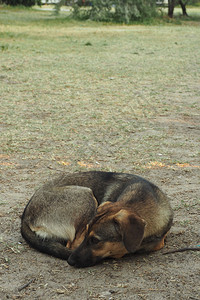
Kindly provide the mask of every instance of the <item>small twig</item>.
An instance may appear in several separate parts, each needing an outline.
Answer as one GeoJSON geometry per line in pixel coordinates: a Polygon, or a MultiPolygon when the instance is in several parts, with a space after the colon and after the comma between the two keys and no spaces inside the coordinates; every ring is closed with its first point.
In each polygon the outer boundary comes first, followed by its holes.
{"type": "Polygon", "coordinates": [[[191,251],[200,251],[200,247],[198,246],[194,247],[188,247],[184,248],[176,249],[166,252],[162,253],[164,255],[174,253],[180,252],[191,251]]]}
{"type": "Polygon", "coordinates": [[[18,288],[18,291],[21,291],[30,285],[35,279],[36,278],[30,280],[30,281],[23,285],[18,288]]]}
{"type": "Polygon", "coordinates": [[[64,173],[64,170],[60,170],[52,167],[51,166],[47,166],[47,168],[48,168],[55,171],[62,172],[64,173]]]}

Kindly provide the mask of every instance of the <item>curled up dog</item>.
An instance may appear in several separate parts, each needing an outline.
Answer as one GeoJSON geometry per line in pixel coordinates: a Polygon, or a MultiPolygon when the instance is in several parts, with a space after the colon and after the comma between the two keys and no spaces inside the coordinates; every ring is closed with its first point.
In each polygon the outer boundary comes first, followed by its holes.
{"type": "Polygon", "coordinates": [[[64,174],[55,179],[48,182],[38,190],[34,194],[25,208],[21,222],[21,232],[23,237],[31,246],[40,251],[68,261],[71,266],[80,267],[92,266],[107,257],[120,258],[129,253],[133,253],[139,251],[154,251],[163,248],[165,238],[172,224],[173,218],[173,213],[168,199],[164,193],[156,186],[150,182],[138,176],[130,174],[106,172],[91,171],[71,174],[64,174]]]}

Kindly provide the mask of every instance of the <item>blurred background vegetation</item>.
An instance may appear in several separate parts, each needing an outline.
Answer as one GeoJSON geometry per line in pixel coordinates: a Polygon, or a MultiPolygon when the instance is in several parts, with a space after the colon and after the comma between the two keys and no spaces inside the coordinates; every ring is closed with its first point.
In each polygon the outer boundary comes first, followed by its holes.
{"type": "Polygon", "coordinates": [[[108,22],[117,22],[122,23],[129,24],[136,21],[143,22],[149,21],[153,19],[161,16],[162,17],[166,15],[170,18],[174,18],[174,11],[175,7],[180,7],[182,16],[189,17],[187,10],[187,7],[190,5],[200,6],[200,1],[198,0],[129,0],[60,0],[0,0],[0,4],[3,4],[13,6],[19,6],[31,7],[37,5],[41,6],[45,4],[50,5],[55,4],[54,10],[55,14],[59,14],[60,10],[62,6],[66,6],[70,7],[70,17],[80,20],[88,20],[108,22]]]}

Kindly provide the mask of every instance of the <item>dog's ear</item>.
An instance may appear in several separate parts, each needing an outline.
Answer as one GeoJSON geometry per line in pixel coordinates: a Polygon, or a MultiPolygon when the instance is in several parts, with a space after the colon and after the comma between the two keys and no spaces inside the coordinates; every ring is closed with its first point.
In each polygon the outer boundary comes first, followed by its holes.
{"type": "Polygon", "coordinates": [[[109,201],[104,202],[103,204],[99,205],[98,210],[97,208],[97,213],[100,214],[106,212],[113,207],[113,203],[109,201]]]}
{"type": "Polygon", "coordinates": [[[116,224],[117,229],[122,237],[122,240],[126,249],[131,253],[135,252],[137,250],[141,243],[143,239],[145,226],[146,225],[145,221],[132,212],[128,210],[124,209],[122,209],[117,213],[116,213],[113,219],[116,224]]]}

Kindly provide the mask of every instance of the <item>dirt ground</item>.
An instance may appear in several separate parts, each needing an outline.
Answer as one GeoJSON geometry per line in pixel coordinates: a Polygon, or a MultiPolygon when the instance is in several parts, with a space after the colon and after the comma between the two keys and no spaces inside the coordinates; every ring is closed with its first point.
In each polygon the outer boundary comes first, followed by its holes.
{"type": "Polygon", "coordinates": [[[128,299],[185,299],[198,300],[200,295],[199,284],[200,267],[198,251],[192,251],[163,255],[164,251],[199,245],[200,159],[200,127],[199,98],[200,92],[199,75],[199,28],[196,24],[189,26],[112,26],[68,25],[54,17],[31,11],[2,11],[1,16],[3,21],[0,69],[0,89],[2,118],[0,124],[0,190],[0,299],[115,299],[119,300],[128,299]],[[81,269],[72,268],[64,261],[42,254],[29,247],[20,235],[20,217],[26,204],[36,189],[48,179],[63,172],[72,172],[93,169],[111,171],[133,173],[144,177],[158,185],[170,198],[174,213],[174,223],[164,248],[160,251],[148,254],[127,256],[119,260],[107,260],[97,266],[81,269]]]}
{"type": "MultiPolygon", "coordinates": [[[[16,157],[1,156],[1,164],[4,170],[1,182],[3,189],[3,199],[5,203],[1,207],[0,219],[1,225],[1,235],[0,298],[5,299],[125,299],[199,299],[199,252],[186,252],[166,255],[162,255],[166,250],[197,245],[199,241],[199,225],[198,202],[200,190],[199,183],[199,167],[193,163],[193,167],[176,165],[173,167],[151,166],[144,171],[140,171],[141,175],[157,183],[169,196],[175,212],[174,223],[164,249],[155,253],[139,255],[131,255],[119,260],[108,260],[96,266],[84,269],[76,269],[70,266],[65,262],[37,252],[27,245],[20,235],[20,216],[26,203],[36,188],[49,177],[61,172],[47,168],[49,162],[42,160],[32,161],[16,157]]],[[[177,129],[176,134],[180,134],[184,137],[188,136],[195,141],[199,133],[199,118],[188,119],[177,122],[167,118],[154,120],[169,129],[173,127],[177,129]]],[[[70,171],[69,167],[61,167],[60,170],[70,171]]],[[[51,164],[51,168],[58,167],[51,164]]]]}

